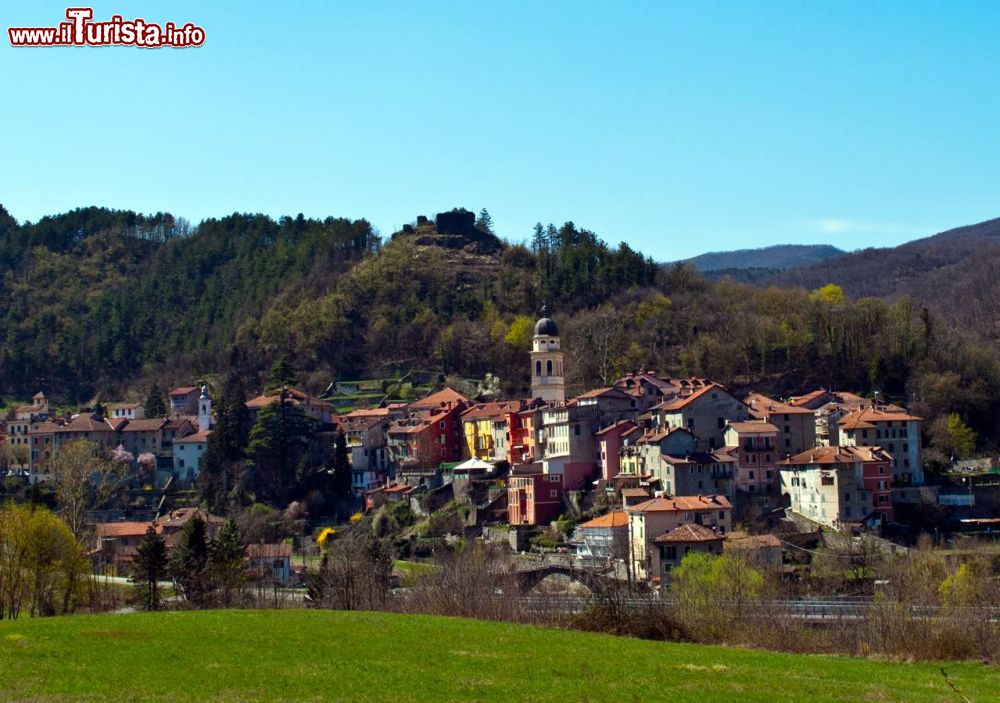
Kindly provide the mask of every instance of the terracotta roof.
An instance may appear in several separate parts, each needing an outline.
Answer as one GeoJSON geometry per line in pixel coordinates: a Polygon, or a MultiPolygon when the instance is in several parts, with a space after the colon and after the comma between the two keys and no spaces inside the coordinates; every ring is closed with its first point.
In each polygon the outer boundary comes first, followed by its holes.
{"type": "Polygon", "coordinates": [[[809,407],[816,401],[821,399],[830,393],[825,389],[819,389],[797,397],[790,398],[789,402],[793,405],[803,407],[809,407]]]}
{"type": "Polygon", "coordinates": [[[691,393],[665,402],[655,406],[658,409],[670,412],[680,410],[707,393],[713,389],[725,390],[716,384],[711,383],[696,390],[691,393]]]}
{"type": "Polygon", "coordinates": [[[112,428],[105,421],[96,419],[92,413],[84,413],[76,416],[67,424],[59,428],[56,432],[113,432],[112,428]]]}
{"type": "Polygon", "coordinates": [[[588,391],[578,396],[577,399],[584,399],[597,398],[605,396],[612,396],[627,399],[632,398],[629,394],[619,388],[611,387],[605,387],[588,391]]]}
{"type": "MultiPolygon", "coordinates": [[[[308,407],[322,407],[331,408],[330,404],[313,397],[301,391],[292,388],[284,389],[285,396],[285,400],[292,405],[300,405],[308,407]]],[[[247,408],[259,408],[268,406],[279,402],[281,398],[281,392],[277,391],[269,395],[265,393],[258,396],[246,402],[247,408]]]]}
{"type": "Polygon", "coordinates": [[[514,402],[491,402],[487,403],[479,403],[471,406],[461,414],[462,420],[472,420],[494,418],[502,417],[509,413],[520,411],[520,403],[514,402]]]}
{"type": "Polygon", "coordinates": [[[816,447],[781,461],[777,464],[790,466],[813,465],[828,465],[853,464],[858,462],[885,461],[891,461],[891,455],[880,447],[876,446],[868,446],[858,447],[847,445],[831,446],[816,447]]]}
{"type": "Polygon", "coordinates": [[[415,408],[461,404],[468,404],[470,399],[450,388],[447,387],[439,391],[430,394],[421,399],[409,404],[409,408],[415,408]]]}
{"type": "Polygon", "coordinates": [[[246,554],[249,559],[259,559],[264,558],[268,559],[283,558],[289,558],[292,554],[292,549],[290,545],[282,543],[277,543],[273,544],[249,544],[246,548],[246,554]]]}
{"type": "Polygon", "coordinates": [[[869,408],[865,408],[848,413],[837,422],[844,429],[870,429],[876,427],[874,423],[894,421],[920,421],[922,418],[910,414],[904,411],[897,411],[869,408]]]}
{"type": "Polygon", "coordinates": [[[106,406],[110,409],[136,409],[143,406],[141,403],[123,402],[118,403],[111,403],[106,406]]]}
{"type": "Polygon", "coordinates": [[[212,429],[202,431],[200,430],[196,432],[174,440],[174,444],[185,444],[190,443],[194,444],[207,442],[213,431],[212,429]]]}
{"type": "Polygon", "coordinates": [[[759,393],[754,392],[746,396],[743,401],[750,409],[751,415],[762,419],[768,419],[771,415],[780,414],[796,414],[801,415],[805,414],[812,415],[813,411],[807,408],[799,407],[778,401],[759,393]]]}
{"type": "Polygon", "coordinates": [[[708,496],[676,496],[672,497],[666,496],[657,497],[628,508],[627,512],[673,512],[726,509],[732,507],[728,499],[719,495],[712,495],[708,496]]]}
{"type": "Polygon", "coordinates": [[[653,541],[658,544],[669,543],[691,543],[717,541],[722,541],[725,537],[704,526],[696,524],[684,524],[663,535],[656,537],[653,541]]]}
{"type": "Polygon", "coordinates": [[[628,524],[628,514],[622,511],[614,511],[601,516],[579,525],[579,528],[625,528],[628,524]]]}
{"type": "Polygon", "coordinates": [[[171,396],[176,395],[186,395],[199,390],[197,387],[181,387],[173,389],[167,394],[171,396]]]}
{"type": "Polygon", "coordinates": [[[631,420],[625,419],[624,420],[620,420],[610,425],[595,432],[595,436],[600,436],[611,433],[613,430],[618,429],[623,432],[629,432],[637,426],[631,420]]]}
{"type": "Polygon", "coordinates": [[[758,420],[759,421],[730,422],[727,426],[739,433],[760,433],[764,432],[771,433],[776,433],[780,431],[772,424],[767,422],[758,420]]]}
{"type": "Polygon", "coordinates": [[[157,523],[163,528],[178,528],[182,527],[197,515],[201,517],[207,524],[224,524],[227,520],[221,517],[209,514],[199,508],[180,508],[169,513],[157,523]]]}
{"type": "Polygon", "coordinates": [[[127,420],[127,424],[124,428],[123,432],[137,432],[154,431],[162,429],[166,423],[165,418],[155,418],[153,419],[143,419],[127,420]]]}
{"type": "Polygon", "coordinates": [[[147,522],[134,522],[122,521],[120,522],[98,523],[96,526],[96,531],[98,538],[113,538],[143,536],[146,532],[151,523],[147,522]]]}
{"type": "Polygon", "coordinates": [[[642,497],[649,498],[649,490],[642,488],[624,488],[621,492],[622,496],[627,498],[642,497]]]}
{"type": "Polygon", "coordinates": [[[38,400],[45,399],[45,394],[40,391],[34,395],[32,399],[38,400]]]}

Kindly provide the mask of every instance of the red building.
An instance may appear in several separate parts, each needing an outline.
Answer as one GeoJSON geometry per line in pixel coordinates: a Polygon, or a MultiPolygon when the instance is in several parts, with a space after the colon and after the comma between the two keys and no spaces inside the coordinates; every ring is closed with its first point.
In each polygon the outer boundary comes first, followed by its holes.
{"type": "Polygon", "coordinates": [[[539,474],[511,475],[508,484],[508,520],[510,525],[532,526],[549,523],[562,513],[563,477],[559,474],[539,474]]]}

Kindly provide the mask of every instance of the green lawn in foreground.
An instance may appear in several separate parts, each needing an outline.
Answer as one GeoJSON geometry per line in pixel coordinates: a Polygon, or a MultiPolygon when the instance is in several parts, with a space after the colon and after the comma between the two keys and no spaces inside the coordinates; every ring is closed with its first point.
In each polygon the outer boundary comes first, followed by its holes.
{"type": "MultiPolygon", "coordinates": [[[[281,611],[221,611],[67,617],[0,622],[0,700],[63,701],[312,700],[356,701],[587,701],[611,703],[638,701],[703,702],[782,701],[962,701],[944,683],[937,664],[888,663],[836,657],[791,655],[717,647],[661,643],[574,632],[455,619],[373,613],[289,610],[281,611]]],[[[1000,699],[1000,671],[980,663],[944,664],[961,693],[977,703],[1000,699]]]]}

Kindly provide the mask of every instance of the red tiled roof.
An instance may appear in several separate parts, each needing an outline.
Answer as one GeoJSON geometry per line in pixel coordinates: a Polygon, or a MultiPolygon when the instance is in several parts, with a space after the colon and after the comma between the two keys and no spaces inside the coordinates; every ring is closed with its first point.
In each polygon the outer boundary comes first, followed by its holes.
{"type": "Polygon", "coordinates": [[[768,433],[776,433],[780,431],[772,424],[767,422],[758,420],[759,421],[730,422],[727,426],[739,433],[748,433],[746,434],[767,432],[768,433]]]}
{"type": "Polygon", "coordinates": [[[611,433],[613,430],[618,429],[623,432],[629,432],[637,426],[631,420],[625,419],[624,420],[620,420],[610,425],[595,432],[595,436],[600,436],[611,433]]]}
{"type": "Polygon", "coordinates": [[[174,389],[170,391],[168,395],[172,396],[175,395],[187,395],[191,393],[200,390],[196,387],[180,387],[174,389]]]}
{"type": "Polygon", "coordinates": [[[207,442],[213,431],[212,429],[204,430],[205,431],[200,430],[196,432],[174,440],[174,444],[185,444],[190,443],[194,444],[207,442]]]}
{"type": "Polygon", "coordinates": [[[691,393],[665,402],[655,406],[658,409],[670,412],[680,410],[684,408],[691,403],[700,398],[713,389],[724,390],[722,387],[714,383],[709,384],[699,388],[691,393]]]}
{"type": "Polygon", "coordinates": [[[658,544],[667,543],[692,543],[716,541],[722,541],[725,537],[704,526],[696,524],[684,524],[666,533],[655,538],[654,542],[658,544]]]}
{"type": "Polygon", "coordinates": [[[579,525],[580,528],[622,528],[628,526],[628,514],[622,511],[614,511],[601,516],[579,525]]]}
{"type": "Polygon", "coordinates": [[[143,432],[161,430],[167,422],[164,418],[156,418],[154,419],[143,419],[127,420],[127,424],[124,428],[123,432],[143,432]]]}
{"type": "Polygon", "coordinates": [[[98,538],[108,538],[144,536],[151,523],[147,522],[134,522],[123,521],[119,522],[99,523],[95,526],[98,538]]]}
{"type": "Polygon", "coordinates": [[[413,409],[425,407],[450,405],[461,404],[468,404],[470,399],[450,388],[447,387],[439,391],[430,394],[408,405],[413,409]]]}
{"type": "Polygon", "coordinates": [[[858,462],[885,461],[891,461],[891,455],[880,447],[876,446],[865,446],[859,447],[847,445],[831,446],[816,447],[781,461],[777,464],[792,466],[816,465],[854,464],[858,462]]]}
{"type": "Polygon", "coordinates": [[[730,536],[726,541],[725,548],[728,550],[746,548],[752,549],[773,548],[781,548],[783,543],[775,536],[771,534],[738,537],[730,536]]]}
{"type": "Polygon", "coordinates": [[[838,424],[847,430],[863,428],[868,429],[875,427],[875,423],[879,422],[900,421],[904,422],[911,421],[919,421],[923,419],[903,411],[876,409],[871,407],[850,412],[839,420],[838,424]]]}
{"type": "Polygon", "coordinates": [[[813,411],[807,408],[799,407],[778,401],[759,393],[754,392],[749,394],[745,397],[743,402],[750,408],[750,412],[752,416],[762,419],[768,419],[771,415],[778,414],[807,414],[812,415],[813,411]]]}
{"type": "Polygon", "coordinates": [[[712,495],[708,496],[677,496],[671,497],[665,496],[657,497],[627,508],[627,512],[673,512],[728,509],[732,507],[728,499],[719,495],[712,495]]]}

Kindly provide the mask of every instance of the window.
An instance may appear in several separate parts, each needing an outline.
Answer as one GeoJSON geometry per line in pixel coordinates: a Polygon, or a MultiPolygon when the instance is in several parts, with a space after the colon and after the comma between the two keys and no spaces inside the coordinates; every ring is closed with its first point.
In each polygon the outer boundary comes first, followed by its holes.
{"type": "Polygon", "coordinates": [[[788,448],[791,446],[791,442],[790,438],[786,438],[785,441],[785,447],[788,448]]]}
{"type": "Polygon", "coordinates": [[[749,479],[753,480],[755,477],[755,472],[753,471],[749,471],[749,476],[748,474],[749,479]]]}
{"type": "Polygon", "coordinates": [[[824,486],[830,486],[834,485],[834,480],[832,476],[821,476],[821,484],[824,486]]]}
{"type": "Polygon", "coordinates": [[[849,502],[850,500],[850,494],[849,492],[845,492],[844,494],[844,498],[845,502],[849,502]]]}
{"type": "Polygon", "coordinates": [[[553,361],[549,360],[546,363],[546,376],[551,376],[552,374],[552,362],[553,361]]]}
{"type": "Polygon", "coordinates": [[[719,518],[720,520],[724,520],[725,518],[725,511],[719,511],[719,518]]]}
{"type": "Polygon", "coordinates": [[[719,429],[723,429],[725,426],[725,418],[721,417],[717,417],[717,425],[719,429]]]}
{"type": "Polygon", "coordinates": [[[687,425],[688,429],[694,429],[695,424],[694,419],[695,418],[688,418],[687,425]]]}
{"type": "Polygon", "coordinates": [[[580,436],[581,432],[579,424],[575,424],[577,425],[574,425],[574,432],[575,436],[580,436]]]}
{"type": "Polygon", "coordinates": [[[540,361],[536,361],[536,376],[541,376],[541,371],[542,367],[541,365],[541,361],[539,360],[540,361]]]}
{"type": "Polygon", "coordinates": [[[558,491],[556,490],[550,490],[550,497],[553,498],[557,498],[558,496],[558,491]]]}

